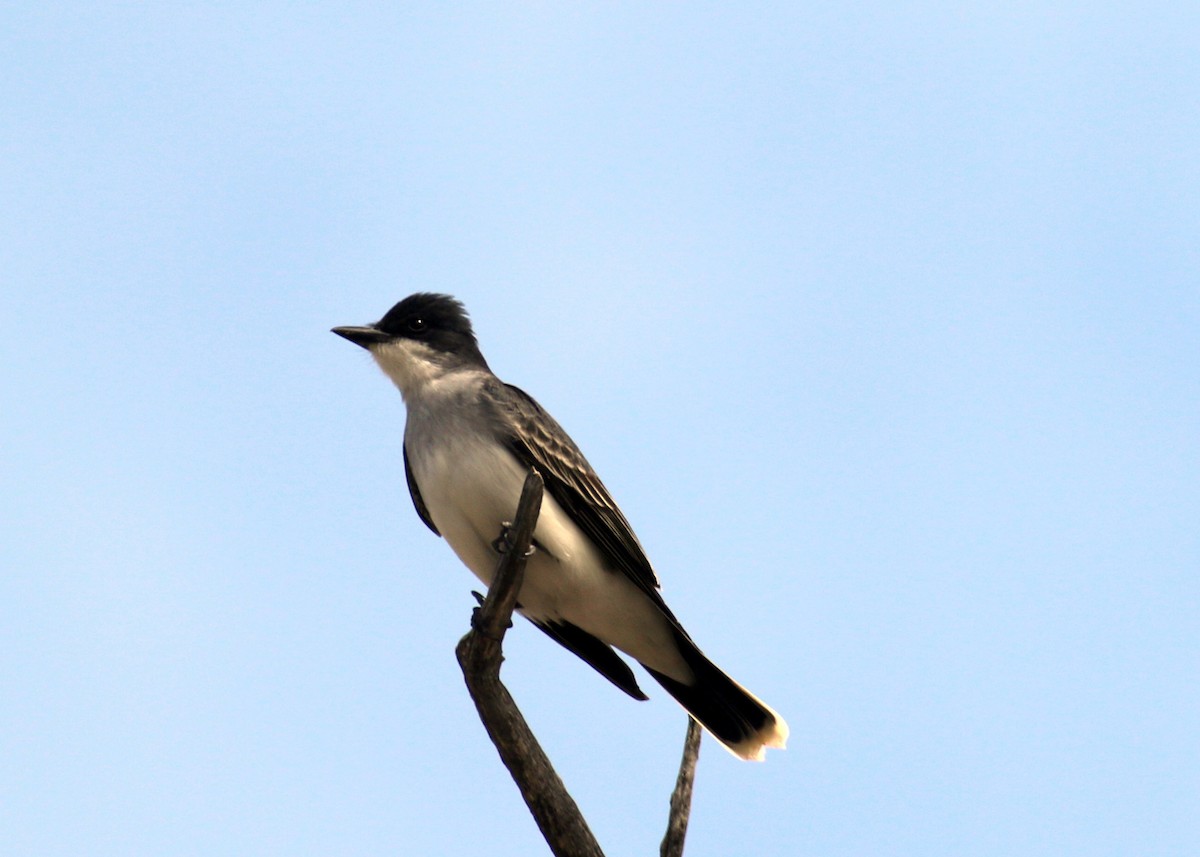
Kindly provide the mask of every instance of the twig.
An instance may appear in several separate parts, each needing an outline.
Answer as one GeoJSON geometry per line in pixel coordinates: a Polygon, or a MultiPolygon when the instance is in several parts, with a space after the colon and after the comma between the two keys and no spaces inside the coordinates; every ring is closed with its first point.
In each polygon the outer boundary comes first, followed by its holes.
{"type": "Polygon", "coordinates": [[[689,716],[685,743],[675,788],[670,799],[670,813],[668,827],[660,847],[660,857],[682,857],[690,814],[693,786],[702,732],[697,722],[689,716]]]}
{"type": "Polygon", "coordinates": [[[578,809],[499,677],[502,639],[511,621],[543,495],[543,480],[536,470],[531,470],[525,482],[511,534],[511,541],[500,561],[485,600],[473,618],[473,629],[457,644],[456,653],[468,688],[481,719],[502,760],[512,776],[547,843],[556,857],[603,857],[603,853],[578,809]]]}

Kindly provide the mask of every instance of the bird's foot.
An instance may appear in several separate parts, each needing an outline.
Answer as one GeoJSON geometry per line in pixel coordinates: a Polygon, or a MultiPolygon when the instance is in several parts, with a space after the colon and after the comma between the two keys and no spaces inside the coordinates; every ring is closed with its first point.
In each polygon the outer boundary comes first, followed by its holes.
{"type": "MultiPolygon", "coordinates": [[[[471,626],[476,630],[481,630],[480,626],[479,617],[481,609],[485,602],[485,595],[472,589],[471,593],[477,602],[478,606],[472,609],[471,626]]],[[[506,628],[513,628],[513,623],[511,619],[506,623],[506,628]]],[[[521,607],[518,603],[517,608],[521,607]]]]}
{"type": "MultiPolygon", "coordinates": [[[[480,616],[482,607],[473,608],[470,622],[472,629],[483,636],[499,641],[499,638],[491,634],[489,630],[484,627],[480,616]]],[[[510,629],[514,626],[511,618],[505,625],[505,629],[510,629]]]]}
{"type": "MultiPolygon", "coordinates": [[[[504,554],[508,553],[512,546],[513,536],[513,528],[512,523],[507,521],[501,523],[501,532],[499,537],[491,543],[491,547],[499,554],[504,554]]],[[[525,556],[530,557],[536,552],[537,546],[535,542],[531,542],[529,549],[526,551],[525,556]]]]}

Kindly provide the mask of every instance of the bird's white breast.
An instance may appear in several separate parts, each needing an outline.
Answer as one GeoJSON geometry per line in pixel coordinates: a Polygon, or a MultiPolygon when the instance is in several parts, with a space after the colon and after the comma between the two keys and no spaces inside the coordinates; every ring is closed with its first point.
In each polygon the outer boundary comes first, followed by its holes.
{"type": "MultiPolygon", "coordinates": [[[[405,440],[411,467],[423,499],[436,526],[461,560],[484,582],[490,584],[498,557],[492,546],[506,523],[512,523],[527,470],[496,438],[478,403],[478,378],[447,376],[425,390],[423,396],[410,398],[405,440]]],[[[594,552],[588,541],[547,492],[534,536],[548,556],[539,559],[570,563],[583,552],[594,552]]],[[[557,576],[541,562],[530,563],[521,603],[531,615],[554,614],[553,593],[557,576]]]]}
{"type": "MultiPolygon", "coordinates": [[[[447,376],[424,388],[419,396],[406,396],[409,414],[404,438],[411,469],[434,524],[463,563],[485,584],[490,585],[499,558],[492,546],[506,524],[513,521],[527,470],[497,438],[479,405],[479,380],[465,373],[461,376],[447,376]]],[[[645,594],[623,574],[609,567],[602,555],[548,491],[544,495],[534,537],[539,547],[528,563],[519,598],[522,613],[536,620],[566,620],[662,672],[684,679],[691,673],[679,657],[666,620],[645,594]]]]}

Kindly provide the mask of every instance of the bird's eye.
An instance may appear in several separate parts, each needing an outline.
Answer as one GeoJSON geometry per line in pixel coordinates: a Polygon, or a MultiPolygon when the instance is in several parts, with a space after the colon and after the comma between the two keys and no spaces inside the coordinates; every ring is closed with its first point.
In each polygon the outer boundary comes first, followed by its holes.
{"type": "Polygon", "coordinates": [[[427,323],[423,318],[418,316],[409,319],[406,324],[408,330],[412,333],[423,333],[428,327],[427,323]]]}

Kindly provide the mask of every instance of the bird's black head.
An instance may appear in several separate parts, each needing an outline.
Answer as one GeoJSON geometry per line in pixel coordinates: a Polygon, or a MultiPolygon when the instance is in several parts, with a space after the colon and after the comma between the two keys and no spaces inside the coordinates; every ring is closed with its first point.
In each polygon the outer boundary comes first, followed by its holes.
{"type": "Polygon", "coordinates": [[[468,316],[461,302],[447,295],[428,293],[416,293],[395,304],[379,322],[365,327],[334,327],[334,332],[367,349],[377,344],[403,339],[419,342],[438,352],[486,367],[468,316]]]}
{"type": "Polygon", "coordinates": [[[395,304],[374,327],[393,337],[405,337],[428,342],[432,345],[441,340],[467,340],[474,343],[475,339],[469,318],[461,302],[447,295],[428,293],[416,293],[395,304]]]}

